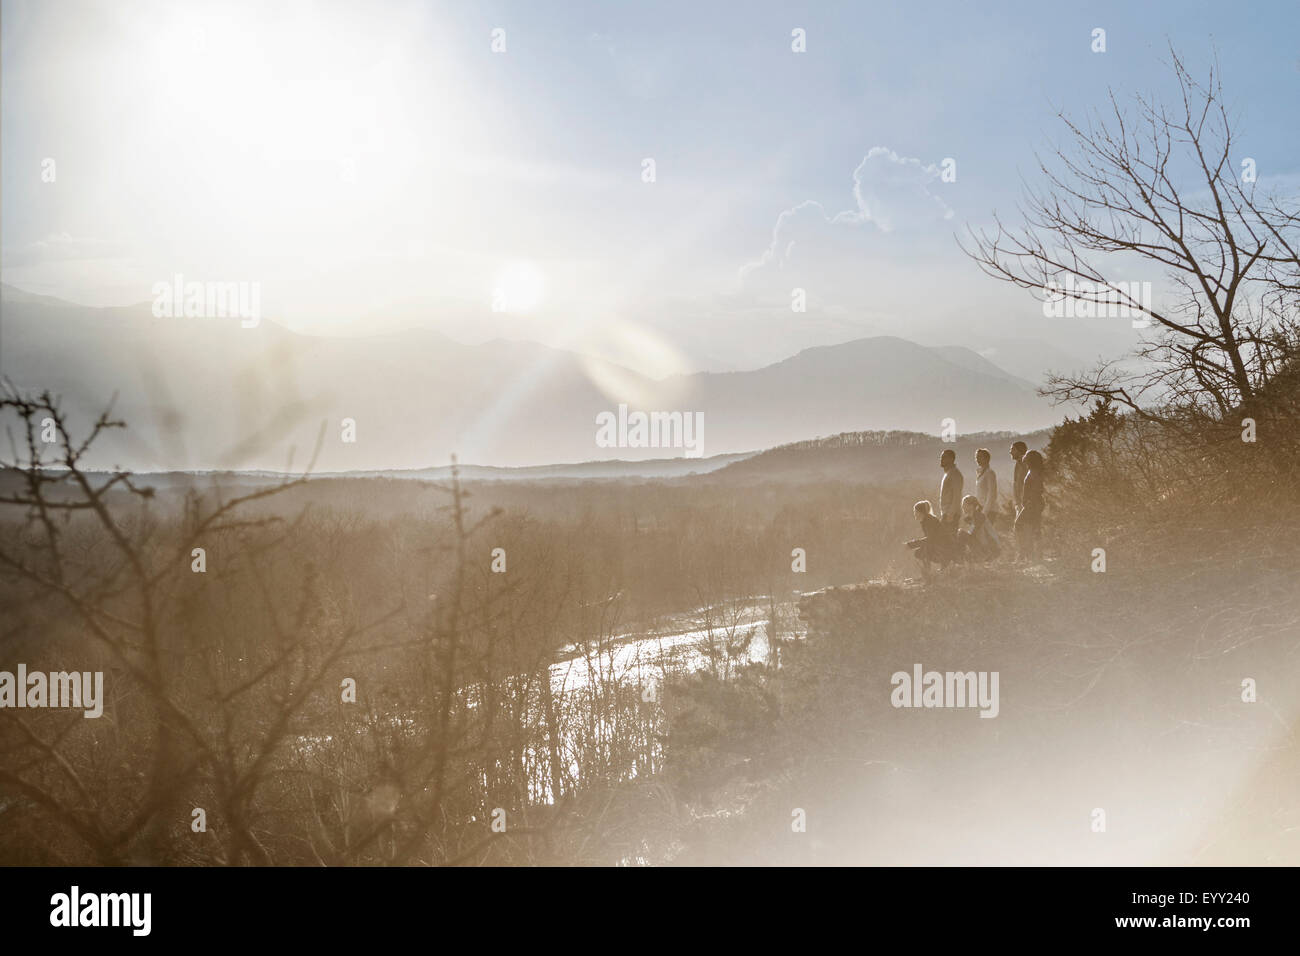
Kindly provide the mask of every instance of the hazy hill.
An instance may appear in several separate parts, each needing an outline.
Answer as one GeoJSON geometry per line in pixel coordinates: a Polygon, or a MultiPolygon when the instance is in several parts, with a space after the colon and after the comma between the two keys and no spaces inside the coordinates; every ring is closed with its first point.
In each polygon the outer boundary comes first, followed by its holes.
{"type": "Polygon", "coordinates": [[[21,388],[49,387],[63,395],[66,407],[86,419],[117,393],[116,412],[131,428],[105,437],[94,465],[122,464],[139,469],[283,469],[293,448],[300,466],[322,434],[317,471],[421,469],[444,464],[453,452],[467,463],[491,466],[669,458],[682,454],[675,448],[599,448],[595,442],[597,414],[625,403],[632,409],[704,413],[703,453],[707,456],[751,451],[814,436],[878,427],[937,433],[944,418],[954,418],[960,431],[1039,428],[1060,418],[1028,385],[967,349],[923,347],[902,339],[882,337],[808,349],[779,363],[752,371],[694,374],[655,380],[600,360],[528,342],[497,341],[467,346],[433,331],[411,330],[353,339],[300,335],[266,320],[252,330],[231,319],[156,319],[147,306],[101,309],[79,306],[5,287],[0,290],[0,372],[21,388]],[[356,421],[356,443],[341,441],[341,421],[356,421]]]}
{"type": "MultiPolygon", "coordinates": [[[[992,454],[992,467],[1002,481],[1008,481],[1013,467],[1009,454],[1010,445],[1019,438],[1031,448],[1043,449],[1048,441],[1050,429],[1031,432],[985,432],[959,436],[955,442],[948,443],[935,436],[909,432],[855,432],[783,445],[730,464],[709,476],[712,481],[771,481],[808,482],[828,480],[876,484],[915,479],[938,482],[940,474],[938,460],[942,451],[951,448],[956,452],[959,467],[966,477],[968,490],[973,489],[975,450],[987,447],[992,454]]],[[[1002,493],[1009,493],[1010,483],[999,486],[1002,493]]]]}
{"type": "MultiPolygon", "coordinates": [[[[668,458],[633,461],[618,460],[518,467],[462,465],[457,468],[460,480],[466,483],[489,482],[534,483],[605,481],[689,478],[714,472],[749,456],[745,454],[713,456],[701,459],[668,458]]],[[[225,488],[244,487],[263,487],[286,480],[282,471],[237,471],[136,472],[136,483],[158,488],[181,487],[202,487],[215,482],[225,488]]],[[[452,466],[441,466],[434,468],[399,470],[372,470],[339,472],[313,471],[313,481],[373,479],[447,482],[452,476],[452,466]]],[[[0,487],[5,487],[6,475],[0,471],[0,487]]]]}

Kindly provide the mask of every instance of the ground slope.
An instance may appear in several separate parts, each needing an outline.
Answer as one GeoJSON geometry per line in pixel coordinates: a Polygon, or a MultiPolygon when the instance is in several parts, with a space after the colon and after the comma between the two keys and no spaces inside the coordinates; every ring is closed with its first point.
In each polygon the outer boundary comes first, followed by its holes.
{"type": "Polygon", "coordinates": [[[809,634],[774,681],[782,713],[774,731],[745,757],[745,770],[711,794],[715,805],[743,806],[743,813],[705,816],[685,837],[675,862],[725,864],[1300,864],[1300,587],[1300,545],[1293,529],[1227,530],[1182,522],[1137,533],[1116,532],[1094,544],[1108,552],[1106,573],[1091,572],[1092,548],[1083,540],[1042,568],[962,569],[930,586],[871,584],[810,594],[801,604],[809,634]],[[1000,716],[985,720],[969,709],[896,709],[890,705],[891,675],[920,663],[927,670],[1000,672],[1000,716]],[[1246,679],[1256,682],[1257,702],[1241,700],[1246,679]],[[792,832],[794,811],[806,814],[806,833],[792,832]],[[1095,810],[1105,811],[1105,831],[1094,831],[1095,810]]]}

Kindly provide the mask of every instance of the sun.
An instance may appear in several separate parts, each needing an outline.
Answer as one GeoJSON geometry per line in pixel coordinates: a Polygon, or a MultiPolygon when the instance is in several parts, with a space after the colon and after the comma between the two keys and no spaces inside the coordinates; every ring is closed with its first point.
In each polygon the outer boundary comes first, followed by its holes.
{"type": "Polygon", "coordinates": [[[493,309],[499,311],[526,313],[535,310],[544,299],[546,283],[544,271],[535,263],[527,260],[518,260],[507,263],[499,270],[493,283],[492,296],[493,309]]]}

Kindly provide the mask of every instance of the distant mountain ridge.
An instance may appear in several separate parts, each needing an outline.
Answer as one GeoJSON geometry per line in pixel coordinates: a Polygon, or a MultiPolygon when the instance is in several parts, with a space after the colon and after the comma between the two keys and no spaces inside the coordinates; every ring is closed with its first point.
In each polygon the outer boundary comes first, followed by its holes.
{"type": "Polygon", "coordinates": [[[854,432],[782,445],[747,457],[709,474],[708,480],[745,482],[756,481],[838,481],[880,484],[902,481],[939,481],[939,456],[946,450],[953,450],[970,489],[974,478],[976,449],[987,448],[991,453],[991,468],[999,475],[1010,473],[1013,467],[1009,452],[1012,443],[1021,439],[1031,448],[1044,449],[1049,439],[1051,428],[1024,432],[982,432],[957,436],[952,442],[940,437],[904,431],[880,431],[854,432]]]}
{"type": "Polygon", "coordinates": [[[210,469],[286,469],[305,466],[319,440],[315,471],[379,471],[438,467],[456,453],[463,462],[500,467],[674,458],[680,448],[598,448],[595,416],[626,403],[631,409],[704,413],[703,457],[746,453],[814,436],[876,428],[938,433],[944,419],[954,419],[958,430],[1033,430],[1060,418],[1030,385],[966,348],[924,347],[900,338],[880,337],[810,348],[775,364],[749,371],[679,375],[657,380],[605,361],[531,342],[501,340],[466,346],[432,330],[411,330],[351,338],[306,336],[264,320],[256,329],[241,329],[237,320],[155,318],[147,306],[101,309],[80,306],[2,286],[0,290],[0,372],[20,388],[47,388],[61,394],[75,421],[84,424],[117,393],[114,413],[131,427],[106,434],[92,466],[120,464],[141,470],[210,469]],[[345,418],[354,423],[355,442],[343,441],[345,418]]]}

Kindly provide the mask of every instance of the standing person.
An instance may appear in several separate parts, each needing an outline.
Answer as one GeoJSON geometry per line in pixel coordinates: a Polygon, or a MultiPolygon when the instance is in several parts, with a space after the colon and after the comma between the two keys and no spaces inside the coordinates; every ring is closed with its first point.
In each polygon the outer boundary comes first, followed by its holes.
{"type": "Polygon", "coordinates": [[[1044,459],[1038,451],[1028,451],[1022,460],[1026,463],[1026,472],[1022,492],[1022,504],[1015,523],[1016,535],[1020,559],[1037,560],[1040,556],[1039,548],[1042,515],[1045,505],[1043,482],[1043,471],[1044,459]]]}
{"type": "Polygon", "coordinates": [[[963,495],[964,478],[956,463],[956,454],[954,450],[948,449],[941,453],[940,464],[944,472],[940,490],[940,521],[951,537],[955,540],[961,516],[961,502],[963,495]]]}
{"type": "Polygon", "coordinates": [[[991,468],[991,454],[988,449],[980,448],[976,453],[975,458],[977,467],[976,488],[976,497],[983,513],[990,523],[995,522],[998,511],[998,490],[997,475],[991,468]]]}
{"type": "Polygon", "coordinates": [[[1012,518],[1018,517],[1023,504],[1022,498],[1023,494],[1023,482],[1028,468],[1024,460],[1027,450],[1027,445],[1022,441],[1015,441],[1010,449],[1010,455],[1016,462],[1013,473],[1012,493],[1014,512],[1012,518]]]}

